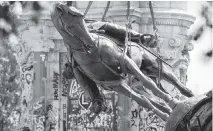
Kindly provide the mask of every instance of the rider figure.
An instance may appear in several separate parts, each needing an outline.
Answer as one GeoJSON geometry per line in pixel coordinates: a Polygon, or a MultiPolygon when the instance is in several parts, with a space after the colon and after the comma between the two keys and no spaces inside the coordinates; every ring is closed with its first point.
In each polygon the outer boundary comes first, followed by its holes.
{"type": "MultiPolygon", "coordinates": [[[[107,22],[93,22],[89,24],[88,27],[90,30],[90,32],[101,32],[102,30],[102,34],[105,35],[112,37],[122,42],[123,43],[125,42],[126,32],[126,28],[119,25],[107,22]]],[[[150,48],[155,48],[157,46],[157,42],[154,36],[150,34],[141,34],[133,30],[131,30],[127,33],[130,33],[131,37],[131,41],[137,43],[141,42],[141,43],[150,48]]]]}

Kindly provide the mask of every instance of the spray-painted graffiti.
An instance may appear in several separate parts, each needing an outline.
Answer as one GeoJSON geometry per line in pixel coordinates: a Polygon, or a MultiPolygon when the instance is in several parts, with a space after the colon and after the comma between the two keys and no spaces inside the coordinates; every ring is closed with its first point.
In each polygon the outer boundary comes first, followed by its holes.
{"type": "MultiPolygon", "coordinates": [[[[28,128],[33,129],[33,122],[35,119],[35,118],[31,116],[32,102],[31,103],[33,94],[32,92],[33,90],[33,79],[34,70],[32,61],[27,60],[30,58],[29,57],[34,57],[32,53],[31,55],[27,56],[28,58],[24,58],[27,59],[25,62],[21,62],[25,64],[20,65],[20,74],[21,78],[20,79],[22,91],[21,102],[22,106],[21,104],[22,114],[20,120],[21,123],[20,124],[21,127],[30,127],[28,128]]],[[[21,52],[23,53],[18,53],[21,55],[26,55],[25,52],[21,52]]],[[[20,50],[23,51],[24,51],[24,49],[20,50]]]]}
{"type": "Polygon", "coordinates": [[[58,111],[56,110],[59,110],[52,105],[54,104],[49,103],[47,106],[47,114],[48,112],[47,116],[46,125],[46,130],[49,131],[57,131],[57,127],[58,129],[57,125],[58,117],[57,118],[58,114],[57,116],[58,111]]]}
{"type": "Polygon", "coordinates": [[[44,129],[45,114],[44,111],[45,110],[44,105],[44,99],[40,99],[40,100],[34,102],[33,99],[33,89],[34,77],[35,69],[34,65],[35,61],[34,53],[32,53],[30,48],[26,45],[28,43],[24,42],[19,42],[21,43],[16,46],[17,55],[18,57],[17,58],[19,62],[20,68],[20,82],[22,90],[21,101],[21,110],[22,114],[20,120],[20,122],[17,128],[21,128],[26,127],[31,130],[34,131],[43,131],[44,129]]]}
{"type": "Polygon", "coordinates": [[[69,84],[68,80],[66,80],[63,76],[62,79],[62,96],[66,97],[68,94],[68,90],[69,84]]]}
{"type": "MultiPolygon", "coordinates": [[[[114,112],[108,113],[101,113],[93,120],[95,121],[90,121],[88,114],[91,112],[87,109],[89,109],[89,106],[91,106],[91,102],[89,98],[85,92],[80,88],[76,81],[77,80],[72,80],[69,94],[68,113],[68,131],[79,130],[86,130],[91,131],[103,129],[111,129],[113,128],[114,118],[114,112]]],[[[111,95],[108,95],[106,101],[111,108],[113,108],[112,106],[112,102],[113,100],[111,95]]]]}
{"type": "Polygon", "coordinates": [[[26,127],[27,127],[32,130],[35,131],[44,131],[44,127],[45,117],[43,116],[33,115],[29,115],[23,119],[20,120],[27,123],[23,124],[22,124],[21,128],[26,127]]]}
{"type": "Polygon", "coordinates": [[[35,131],[43,131],[44,129],[45,116],[44,115],[45,111],[44,113],[44,101],[43,99],[38,101],[33,104],[32,105],[32,106],[25,109],[25,113],[24,111],[20,120],[21,127],[19,128],[27,127],[32,130],[35,131]]]}
{"type": "Polygon", "coordinates": [[[164,121],[163,121],[151,111],[145,108],[138,106],[138,104],[134,102],[132,102],[132,106],[133,105],[131,110],[130,117],[130,122],[131,130],[134,131],[132,130],[143,131],[163,131],[164,129],[164,125],[165,125],[164,121]]]}
{"type": "Polygon", "coordinates": [[[29,106],[30,102],[32,99],[32,84],[34,77],[33,79],[34,68],[33,70],[33,65],[29,63],[30,64],[26,64],[21,67],[21,76],[22,92],[22,99],[23,109],[24,107],[27,108],[29,106]]]}
{"type": "Polygon", "coordinates": [[[60,77],[59,73],[56,72],[58,71],[53,71],[52,81],[51,85],[52,83],[52,89],[53,89],[52,93],[53,93],[51,97],[47,102],[47,113],[46,124],[46,128],[45,126],[46,130],[44,131],[58,131],[58,126],[59,114],[58,116],[59,112],[59,83],[60,77]]]}
{"type": "Polygon", "coordinates": [[[62,75],[61,78],[61,85],[62,83],[61,88],[61,100],[60,109],[61,107],[60,114],[60,121],[61,119],[60,124],[60,130],[65,131],[67,131],[67,100],[68,92],[68,88],[70,85],[70,80],[65,79],[62,75]]]}
{"type": "Polygon", "coordinates": [[[53,77],[53,81],[54,95],[54,100],[59,100],[59,79],[60,75],[56,72],[54,72],[53,77]]]}

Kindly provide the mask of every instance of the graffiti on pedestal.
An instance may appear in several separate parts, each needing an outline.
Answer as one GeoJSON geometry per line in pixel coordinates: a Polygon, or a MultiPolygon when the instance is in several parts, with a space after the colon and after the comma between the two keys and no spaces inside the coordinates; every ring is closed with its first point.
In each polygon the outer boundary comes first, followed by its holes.
{"type": "Polygon", "coordinates": [[[52,99],[48,100],[47,103],[47,108],[46,106],[47,112],[46,127],[46,131],[58,131],[58,117],[59,119],[58,115],[59,111],[58,112],[59,108],[59,83],[60,77],[59,73],[56,72],[58,71],[53,71],[52,85],[53,93],[52,91],[53,95],[52,93],[52,99]]]}
{"type": "Polygon", "coordinates": [[[42,99],[38,101],[33,104],[32,105],[32,106],[25,109],[25,112],[23,112],[20,122],[21,126],[20,128],[27,127],[32,130],[35,131],[43,131],[44,129],[45,116],[43,115],[45,115],[44,100],[45,99],[42,99]]]}
{"type": "MultiPolygon", "coordinates": [[[[92,104],[89,96],[83,91],[79,85],[78,85],[76,80],[72,80],[71,83],[69,94],[68,113],[68,127],[67,125],[68,131],[79,130],[86,130],[91,131],[103,129],[111,129],[113,128],[114,118],[114,112],[108,113],[101,113],[93,120],[95,121],[90,121],[88,115],[90,111],[89,110],[89,109],[91,105],[92,104]]],[[[113,108],[112,105],[114,99],[112,99],[112,95],[110,94],[106,95],[105,93],[107,104],[113,108]]]]}
{"type": "Polygon", "coordinates": [[[57,108],[53,106],[55,104],[52,102],[50,103],[48,103],[47,108],[47,113],[46,126],[46,130],[49,131],[57,131],[58,127],[57,129],[57,125],[58,121],[57,123],[58,119],[58,116],[57,118],[58,114],[57,115],[58,111],[58,108],[57,108]]]}
{"type": "Polygon", "coordinates": [[[44,98],[40,98],[39,100],[35,100],[33,99],[34,93],[33,95],[34,83],[34,79],[35,67],[35,63],[39,60],[35,59],[35,53],[32,53],[30,48],[26,46],[26,42],[21,42],[20,44],[16,46],[17,55],[19,60],[20,70],[20,82],[22,90],[21,101],[21,109],[22,114],[20,120],[20,122],[17,128],[21,129],[23,128],[27,128],[33,131],[43,131],[44,129],[45,115],[44,98]]]}
{"type": "Polygon", "coordinates": [[[54,100],[59,100],[59,79],[60,75],[56,72],[54,72],[53,77],[53,81],[52,79],[53,84],[54,94],[54,100]]]}
{"type": "Polygon", "coordinates": [[[68,80],[66,80],[63,76],[62,79],[62,96],[66,97],[68,94],[68,90],[69,84],[68,80]]]}
{"type": "Polygon", "coordinates": [[[134,101],[132,104],[133,104],[133,108],[131,109],[130,116],[130,122],[131,130],[144,131],[162,131],[164,130],[164,126],[165,124],[163,120],[162,120],[151,111],[147,109],[137,105],[134,101]]]}
{"type": "Polygon", "coordinates": [[[61,85],[62,83],[61,88],[61,102],[60,109],[61,107],[60,113],[60,117],[61,121],[60,126],[61,124],[60,129],[60,130],[65,131],[67,131],[67,100],[68,92],[68,88],[70,85],[70,80],[65,79],[62,74],[61,76],[61,85]]]}
{"type": "Polygon", "coordinates": [[[33,65],[33,60],[32,62],[33,55],[30,51],[30,49],[24,44],[26,43],[21,41],[18,45],[15,46],[15,50],[17,51],[17,57],[20,67],[20,85],[22,90],[21,101],[21,109],[22,114],[20,120],[20,124],[18,125],[20,128],[24,127],[28,127],[32,130],[33,126],[32,122],[34,118],[31,116],[30,115],[32,107],[32,102],[31,104],[32,96],[32,88],[34,70],[33,65]]]}

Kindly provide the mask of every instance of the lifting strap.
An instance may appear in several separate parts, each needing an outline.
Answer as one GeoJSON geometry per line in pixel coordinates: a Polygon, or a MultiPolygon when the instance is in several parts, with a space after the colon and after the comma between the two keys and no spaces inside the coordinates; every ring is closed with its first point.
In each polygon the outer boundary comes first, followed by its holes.
{"type": "Polygon", "coordinates": [[[110,4],[110,0],[109,2],[108,0],[107,5],[106,7],[103,15],[101,21],[105,21],[105,17],[108,11],[110,4]]]}
{"type": "MultiPolygon", "coordinates": [[[[128,48],[129,48],[129,52],[131,55],[131,35],[130,30],[131,26],[130,19],[129,14],[130,16],[130,1],[127,1],[127,15],[126,20],[127,18],[126,26],[126,30],[125,45],[123,55],[124,58],[127,53],[128,48]]],[[[128,83],[130,87],[131,89],[132,87],[132,75],[130,74],[128,74],[128,83]]],[[[131,92],[130,98],[132,101],[132,94],[131,92]]]]}
{"type": "Polygon", "coordinates": [[[84,18],[86,16],[93,2],[94,1],[89,1],[88,5],[84,13],[84,18]]]}
{"type": "MultiPolygon", "coordinates": [[[[159,54],[159,50],[160,50],[158,45],[157,49],[158,47],[157,51],[158,55],[157,62],[158,60],[158,67],[159,65],[158,70],[158,77],[157,82],[159,88],[160,86],[161,77],[162,69],[162,59],[158,59],[160,58],[159,54]]],[[[155,23],[154,13],[153,10],[152,3],[153,2],[149,1],[149,5],[152,21],[153,25],[153,29],[155,33],[155,37],[156,41],[158,38],[157,33],[157,29],[155,23]]]]}
{"type": "Polygon", "coordinates": [[[155,23],[154,14],[153,10],[152,3],[153,2],[149,1],[149,6],[152,19],[153,27],[154,31],[157,30],[155,23]]]}

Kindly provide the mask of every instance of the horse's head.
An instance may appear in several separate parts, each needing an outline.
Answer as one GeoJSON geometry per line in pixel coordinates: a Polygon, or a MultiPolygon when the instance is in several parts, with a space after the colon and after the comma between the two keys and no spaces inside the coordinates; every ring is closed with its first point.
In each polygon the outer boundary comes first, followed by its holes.
{"type": "Polygon", "coordinates": [[[61,35],[62,34],[65,32],[63,31],[67,32],[68,30],[71,31],[70,34],[71,32],[72,34],[72,30],[69,30],[70,27],[70,29],[78,23],[75,22],[79,21],[77,22],[82,22],[83,20],[83,14],[78,11],[75,7],[70,7],[66,5],[61,4],[57,3],[59,4],[55,4],[51,12],[51,19],[54,25],[61,35]]]}
{"type": "Polygon", "coordinates": [[[54,25],[58,31],[62,36],[64,40],[72,39],[72,42],[75,38],[75,40],[80,39],[80,41],[87,43],[90,42],[91,39],[89,35],[89,32],[86,25],[84,21],[84,15],[80,12],[74,7],[61,4],[55,4],[52,11],[51,12],[51,19],[54,25]]]}

